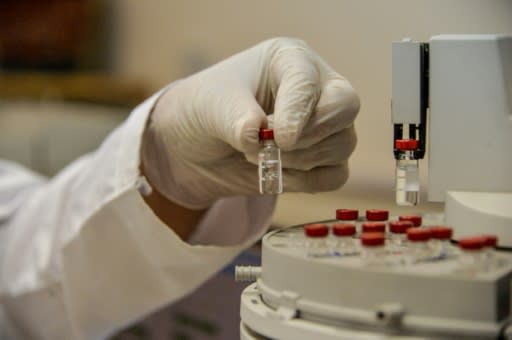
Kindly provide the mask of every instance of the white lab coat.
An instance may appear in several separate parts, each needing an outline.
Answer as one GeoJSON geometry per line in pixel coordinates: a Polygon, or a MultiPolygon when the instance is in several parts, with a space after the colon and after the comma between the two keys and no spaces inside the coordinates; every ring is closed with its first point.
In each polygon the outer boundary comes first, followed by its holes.
{"type": "Polygon", "coordinates": [[[7,339],[7,329],[13,339],[47,339],[51,340],[88,339],[102,339],[162,307],[175,301],[193,291],[234,258],[240,251],[254,243],[266,231],[276,200],[269,196],[236,197],[221,199],[211,207],[188,243],[182,241],[154,215],[139,193],[147,189],[147,184],[139,176],[139,153],[141,137],[149,113],[156,100],[156,94],[135,109],[127,120],[106,139],[98,150],[75,161],[50,181],[8,162],[0,162],[0,329],[1,339],[7,339]]]}

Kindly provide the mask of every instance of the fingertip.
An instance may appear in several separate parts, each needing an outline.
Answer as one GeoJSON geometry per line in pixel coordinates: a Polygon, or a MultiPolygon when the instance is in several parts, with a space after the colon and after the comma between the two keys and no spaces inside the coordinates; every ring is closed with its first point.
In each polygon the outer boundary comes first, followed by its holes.
{"type": "Polygon", "coordinates": [[[360,98],[355,89],[351,86],[345,88],[344,95],[343,93],[345,105],[345,112],[346,114],[351,116],[353,122],[354,121],[360,109],[361,105],[360,98]]]}

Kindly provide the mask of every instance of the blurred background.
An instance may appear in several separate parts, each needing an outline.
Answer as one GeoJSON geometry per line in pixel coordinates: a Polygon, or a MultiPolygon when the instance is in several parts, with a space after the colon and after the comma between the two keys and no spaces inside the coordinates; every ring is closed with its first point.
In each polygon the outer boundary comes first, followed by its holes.
{"type": "MultiPolygon", "coordinates": [[[[337,70],[351,81],[360,94],[362,107],[356,122],[359,140],[358,146],[351,160],[351,176],[348,183],[337,192],[308,195],[304,194],[284,194],[280,199],[274,219],[274,225],[288,225],[333,217],[334,208],[390,208],[398,213],[436,211],[443,207],[439,204],[424,204],[409,210],[393,207],[394,161],[392,155],[392,127],[390,121],[391,42],[407,37],[422,41],[441,33],[512,33],[512,0],[393,0],[385,1],[309,0],[211,1],[189,0],[121,0],[111,1],[89,0],[1,0],[0,5],[0,157],[18,161],[50,177],[76,157],[95,148],[108,133],[126,117],[134,106],[150,94],[170,82],[195,72],[270,37],[289,36],[303,38],[337,70]]],[[[426,183],[427,159],[421,162],[422,183],[426,183]]]]}

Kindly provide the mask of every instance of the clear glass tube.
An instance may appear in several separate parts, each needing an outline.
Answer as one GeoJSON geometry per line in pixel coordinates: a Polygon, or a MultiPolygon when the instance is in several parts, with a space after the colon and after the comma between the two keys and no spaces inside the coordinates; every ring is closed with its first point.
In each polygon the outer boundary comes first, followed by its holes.
{"type": "Polygon", "coordinates": [[[338,253],[344,255],[354,254],[356,251],[355,244],[353,236],[337,236],[334,243],[333,250],[338,253]]]}
{"type": "Polygon", "coordinates": [[[462,249],[458,257],[459,266],[460,266],[459,272],[472,276],[477,274],[485,269],[484,266],[485,261],[484,252],[482,249],[472,249],[470,250],[462,249]]]}
{"type": "Polygon", "coordinates": [[[419,202],[419,189],[420,191],[419,175],[418,160],[414,158],[414,154],[412,150],[403,150],[400,154],[399,158],[396,162],[396,175],[395,179],[396,189],[396,204],[404,206],[417,205],[419,202]]]}
{"type": "Polygon", "coordinates": [[[391,242],[393,246],[396,250],[404,250],[407,244],[407,235],[404,233],[391,233],[390,238],[391,242]]]}
{"type": "Polygon", "coordinates": [[[387,265],[387,252],[385,236],[384,232],[366,232],[361,235],[361,258],[363,265],[375,267],[387,265]]]}
{"type": "Polygon", "coordinates": [[[460,251],[458,255],[458,260],[459,266],[456,271],[463,274],[471,276],[477,275],[482,272],[486,270],[485,265],[485,248],[489,240],[484,236],[472,236],[468,237],[458,239],[458,244],[460,251]]]}
{"type": "Polygon", "coordinates": [[[259,153],[258,158],[259,184],[259,189],[261,194],[277,194],[282,193],[282,170],[280,154],[280,150],[272,139],[263,140],[263,146],[259,153]]]}
{"type": "Polygon", "coordinates": [[[433,257],[440,258],[448,258],[454,256],[457,252],[457,248],[455,247],[451,244],[449,239],[431,239],[430,242],[433,254],[433,257]]]}
{"type": "Polygon", "coordinates": [[[387,262],[386,249],[385,245],[380,245],[376,246],[363,246],[361,250],[361,257],[363,262],[365,266],[373,267],[377,267],[386,266],[387,262]]]}
{"type": "Polygon", "coordinates": [[[488,246],[484,247],[482,256],[483,258],[483,267],[485,271],[491,271],[495,270],[499,266],[498,262],[496,258],[496,252],[495,247],[491,246],[488,246]]]}
{"type": "Polygon", "coordinates": [[[496,247],[498,243],[498,239],[496,235],[489,234],[491,235],[482,235],[485,239],[485,245],[483,248],[483,266],[485,271],[490,271],[494,270],[500,266],[499,260],[496,255],[496,247]]]}
{"type": "Polygon", "coordinates": [[[419,262],[426,261],[432,258],[432,250],[428,241],[411,241],[409,240],[407,244],[407,251],[408,263],[413,264],[419,262]]]}
{"type": "Polygon", "coordinates": [[[327,242],[327,238],[325,237],[311,237],[306,240],[307,255],[313,257],[321,257],[325,256],[330,255],[330,251],[327,242]]]}
{"type": "Polygon", "coordinates": [[[391,233],[389,243],[389,251],[388,262],[395,266],[399,265],[400,266],[408,264],[407,239],[407,235],[404,233],[391,233]]]}

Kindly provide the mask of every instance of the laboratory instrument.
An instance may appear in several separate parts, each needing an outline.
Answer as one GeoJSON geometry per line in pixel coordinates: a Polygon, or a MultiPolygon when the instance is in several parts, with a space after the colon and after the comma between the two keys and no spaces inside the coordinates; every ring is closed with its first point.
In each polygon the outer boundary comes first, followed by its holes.
{"type": "Polygon", "coordinates": [[[336,210],[336,219],[317,222],[327,226],[328,235],[323,237],[327,244],[337,242],[334,225],[347,221],[355,225],[359,232],[352,235],[354,248],[347,254],[337,249],[323,256],[309,256],[303,224],[269,232],[262,240],[262,267],[245,280],[254,280],[241,295],[241,339],[320,339],[512,339],[512,156],[512,36],[489,34],[485,35],[441,35],[432,37],[429,42],[417,42],[407,39],[392,44],[392,96],[393,152],[397,166],[397,204],[415,205],[419,203],[420,191],[418,169],[428,155],[428,170],[427,201],[445,202],[444,215],[394,216],[385,210],[369,209],[361,216],[343,209],[336,210]],[[414,227],[406,227],[408,238],[399,248],[392,241],[400,227],[392,227],[396,220],[413,222],[414,227]],[[364,224],[387,221],[390,234],[377,233],[367,234],[362,232],[364,224]],[[375,250],[379,254],[368,261],[368,250],[375,250]]]}
{"type": "MultiPolygon", "coordinates": [[[[453,245],[459,252],[449,257],[439,257],[430,252],[428,237],[432,232],[429,227],[438,217],[425,215],[423,226],[408,228],[418,230],[399,252],[380,232],[354,234],[352,251],[346,254],[338,248],[333,252],[319,256],[311,256],[305,229],[314,224],[299,225],[272,231],[263,237],[261,267],[237,267],[236,272],[240,280],[253,281],[243,292],[241,298],[241,340],[292,339],[296,340],[317,339],[389,339],[400,340],[423,339],[497,339],[501,336],[512,335],[511,305],[512,253],[495,250],[493,267],[483,266],[485,237],[475,237],[478,249],[467,250],[475,246],[471,240],[462,242],[460,247],[453,245]]],[[[321,222],[322,242],[329,243],[337,240],[334,230],[339,221],[335,219],[321,222]]],[[[366,217],[360,217],[358,223],[367,223],[366,217]]],[[[395,221],[399,216],[391,216],[395,221]]]]}

